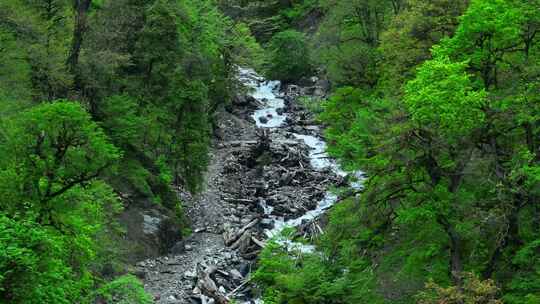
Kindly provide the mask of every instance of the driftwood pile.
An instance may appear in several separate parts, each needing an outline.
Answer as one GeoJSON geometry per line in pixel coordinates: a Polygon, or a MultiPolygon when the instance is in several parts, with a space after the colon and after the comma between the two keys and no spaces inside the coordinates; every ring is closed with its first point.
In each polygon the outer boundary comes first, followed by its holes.
{"type": "Polygon", "coordinates": [[[241,275],[242,274],[235,270],[228,272],[220,269],[214,265],[206,266],[202,264],[197,264],[197,281],[196,286],[193,291],[192,299],[198,300],[203,304],[226,304],[231,303],[231,298],[237,294],[241,289],[245,287],[249,281],[241,275]],[[231,287],[233,282],[237,287],[231,290],[231,287]],[[227,285],[231,291],[227,292],[225,285],[227,285]]]}
{"type": "MultiPolygon", "coordinates": [[[[310,165],[309,150],[304,144],[297,140],[279,138],[275,139],[267,130],[260,130],[256,141],[242,141],[227,143],[222,147],[235,147],[234,151],[228,158],[224,167],[224,173],[227,177],[222,180],[223,201],[234,205],[232,217],[250,218],[241,225],[234,225],[235,220],[227,221],[223,228],[223,235],[226,245],[240,252],[245,259],[255,258],[265,244],[264,228],[269,228],[270,218],[279,217],[286,219],[297,218],[309,210],[315,209],[319,201],[323,199],[329,184],[337,183],[340,179],[330,171],[322,172],[314,170],[310,165]],[[262,202],[266,204],[272,210],[264,210],[262,202]],[[248,214],[237,210],[249,210],[248,214]],[[234,189],[233,193],[227,189],[234,189]]],[[[313,232],[321,229],[314,226],[313,232]]]]}
{"type": "MultiPolygon", "coordinates": [[[[308,148],[298,141],[264,131],[259,131],[257,140],[224,142],[219,147],[230,151],[225,161],[219,183],[222,204],[226,205],[221,232],[224,244],[244,260],[249,261],[255,260],[266,244],[265,229],[271,229],[273,221],[277,216],[286,219],[295,218],[316,207],[318,202],[324,197],[328,185],[336,182],[338,178],[330,172],[319,172],[310,167],[308,148]]],[[[207,266],[200,264],[194,275],[195,287],[192,294],[197,303],[220,304],[229,303],[232,296],[249,292],[249,274],[244,274],[245,278],[231,267],[224,265],[213,265],[207,266]]],[[[315,224],[307,224],[301,231],[321,231],[320,227],[315,224]]]]}

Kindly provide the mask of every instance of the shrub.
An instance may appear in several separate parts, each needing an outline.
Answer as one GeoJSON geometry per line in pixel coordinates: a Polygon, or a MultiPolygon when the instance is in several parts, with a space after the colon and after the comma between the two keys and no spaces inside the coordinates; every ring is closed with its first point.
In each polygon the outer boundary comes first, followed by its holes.
{"type": "Polygon", "coordinates": [[[149,304],[153,303],[151,296],[145,292],[142,283],[135,277],[131,275],[126,275],[106,284],[97,291],[92,297],[93,302],[112,304],[149,304]]]}
{"type": "Polygon", "coordinates": [[[497,296],[499,289],[492,280],[487,280],[483,281],[473,274],[470,273],[465,275],[464,285],[460,288],[456,286],[451,286],[447,288],[442,287],[431,281],[426,284],[426,290],[422,292],[418,295],[418,304],[459,304],[463,303],[478,304],[502,304],[503,302],[497,299],[497,296]]]}

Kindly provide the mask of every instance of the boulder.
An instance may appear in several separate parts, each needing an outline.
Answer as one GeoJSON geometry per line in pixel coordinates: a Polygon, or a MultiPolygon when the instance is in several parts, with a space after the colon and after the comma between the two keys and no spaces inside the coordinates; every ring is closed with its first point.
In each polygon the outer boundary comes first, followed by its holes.
{"type": "Polygon", "coordinates": [[[247,105],[247,96],[243,95],[236,95],[232,100],[233,105],[238,106],[242,106],[247,105]]]}
{"type": "Polygon", "coordinates": [[[236,107],[242,108],[255,109],[260,105],[260,102],[256,100],[253,96],[249,95],[236,95],[232,100],[232,105],[236,107]]]}
{"type": "Polygon", "coordinates": [[[181,242],[178,242],[173,246],[171,250],[171,254],[175,255],[179,255],[184,253],[186,251],[185,248],[185,242],[183,241],[179,241],[181,242]]]}
{"type": "Polygon", "coordinates": [[[315,86],[320,87],[323,91],[327,93],[330,92],[330,91],[332,87],[330,81],[325,79],[320,79],[322,80],[318,80],[315,84],[315,86]]]}
{"type": "Polygon", "coordinates": [[[159,205],[155,205],[149,208],[138,206],[133,204],[128,206],[121,215],[119,219],[120,224],[126,232],[125,239],[119,240],[118,247],[127,248],[125,257],[127,261],[134,263],[148,258],[152,258],[169,253],[172,248],[182,238],[181,227],[173,220],[174,214],[170,211],[159,205]]]}
{"type": "Polygon", "coordinates": [[[326,95],[326,91],[322,87],[318,86],[310,86],[312,87],[307,87],[302,90],[304,95],[307,95],[315,97],[323,97],[326,95]]]}
{"type": "Polygon", "coordinates": [[[315,76],[311,77],[303,77],[298,81],[298,85],[303,86],[301,87],[306,87],[315,85],[319,78],[315,76]]]}
{"type": "MultiPolygon", "coordinates": [[[[287,91],[286,91],[288,95],[293,95],[293,96],[298,94],[302,91],[300,87],[296,85],[290,85],[287,87],[287,91]]],[[[289,97],[290,99],[290,96],[289,97]]]]}

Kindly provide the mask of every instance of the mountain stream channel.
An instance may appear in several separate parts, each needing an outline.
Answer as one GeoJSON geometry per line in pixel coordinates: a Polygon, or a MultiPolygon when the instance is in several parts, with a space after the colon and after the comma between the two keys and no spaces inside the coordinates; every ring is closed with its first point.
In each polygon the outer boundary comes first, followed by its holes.
{"type": "Polygon", "coordinates": [[[247,93],[236,96],[231,105],[219,113],[217,118],[216,135],[211,148],[211,159],[205,178],[205,187],[201,193],[193,197],[185,193],[181,194],[187,216],[192,222],[192,234],[173,247],[169,255],[142,261],[136,264],[137,274],[143,278],[146,291],[153,295],[156,303],[161,304],[186,303],[197,304],[254,303],[262,303],[258,289],[250,280],[258,254],[272,237],[289,250],[303,253],[316,251],[315,247],[285,239],[281,233],[286,227],[293,227],[297,236],[309,238],[321,233],[320,217],[340,199],[328,189],[334,186],[348,186],[358,189],[362,186],[362,172],[346,173],[326,152],[326,144],[321,135],[321,129],[315,122],[311,113],[297,102],[299,96],[312,94],[320,88],[291,85],[282,87],[279,81],[267,81],[253,70],[241,68],[239,72],[239,80],[249,89],[247,93]]]}

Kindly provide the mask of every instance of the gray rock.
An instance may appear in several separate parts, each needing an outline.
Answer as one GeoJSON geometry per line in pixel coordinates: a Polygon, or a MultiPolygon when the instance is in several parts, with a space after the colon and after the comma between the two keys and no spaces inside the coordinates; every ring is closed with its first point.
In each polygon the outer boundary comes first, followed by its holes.
{"type": "Polygon", "coordinates": [[[318,97],[322,97],[326,95],[326,91],[321,87],[317,86],[313,86],[311,87],[307,87],[303,89],[303,94],[318,97]]]}
{"type": "Polygon", "coordinates": [[[172,247],[171,252],[172,254],[177,255],[183,254],[186,250],[185,246],[185,242],[183,241],[179,241],[181,242],[178,242],[172,247]]]}
{"type": "Polygon", "coordinates": [[[330,92],[331,88],[331,84],[329,80],[321,79],[322,80],[318,80],[315,84],[315,86],[320,87],[323,91],[328,92],[330,92]]]}
{"type": "Polygon", "coordinates": [[[160,222],[161,224],[162,219],[155,217],[153,217],[147,214],[143,214],[143,232],[146,234],[155,234],[159,232],[160,222]]]}
{"type": "Polygon", "coordinates": [[[251,269],[251,266],[249,262],[244,262],[246,263],[242,263],[239,268],[239,273],[240,271],[241,275],[245,277],[247,275],[248,275],[251,269]]]}
{"type": "Polygon", "coordinates": [[[184,278],[188,279],[192,279],[197,277],[197,274],[195,272],[191,271],[187,271],[185,272],[184,273],[184,278]]]}
{"type": "Polygon", "coordinates": [[[146,278],[146,273],[145,271],[141,269],[136,269],[138,270],[135,270],[133,274],[140,279],[143,280],[146,278]]]}
{"type": "Polygon", "coordinates": [[[238,95],[233,98],[232,103],[237,106],[243,106],[247,104],[247,99],[245,95],[238,95]]]}
{"type": "Polygon", "coordinates": [[[237,270],[236,269],[232,269],[230,272],[231,276],[234,280],[240,281],[244,279],[244,278],[241,273],[237,270]]]}
{"type": "Polygon", "coordinates": [[[289,85],[287,88],[287,90],[288,94],[293,95],[300,93],[301,91],[300,87],[296,85],[289,85]]]}
{"type": "Polygon", "coordinates": [[[266,218],[265,218],[261,220],[261,227],[264,229],[271,229],[273,226],[273,220],[266,218]]]}

